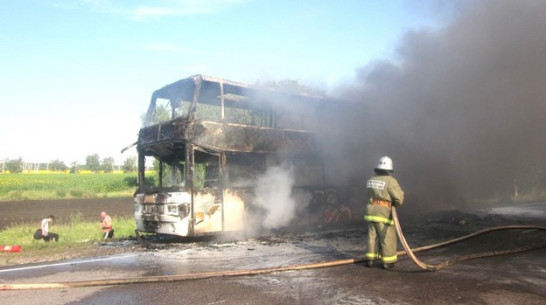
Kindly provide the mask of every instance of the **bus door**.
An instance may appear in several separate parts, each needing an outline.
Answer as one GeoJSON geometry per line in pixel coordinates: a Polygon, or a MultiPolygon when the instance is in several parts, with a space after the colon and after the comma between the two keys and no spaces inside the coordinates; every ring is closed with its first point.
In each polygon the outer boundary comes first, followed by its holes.
{"type": "Polygon", "coordinates": [[[221,154],[212,154],[193,148],[193,166],[191,170],[192,178],[192,205],[193,231],[194,235],[201,235],[211,233],[215,233],[223,231],[223,220],[224,216],[222,175],[221,154]]]}

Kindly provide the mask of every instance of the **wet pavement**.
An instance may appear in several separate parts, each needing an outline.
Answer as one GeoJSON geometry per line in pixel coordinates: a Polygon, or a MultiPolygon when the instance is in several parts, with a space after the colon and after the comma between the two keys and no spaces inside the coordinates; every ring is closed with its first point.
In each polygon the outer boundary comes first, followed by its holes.
{"type": "MultiPolygon", "coordinates": [[[[400,257],[396,269],[387,271],[380,268],[367,268],[362,264],[349,264],[336,267],[295,271],[276,272],[252,276],[220,277],[192,280],[113,286],[15,291],[0,291],[4,304],[291,304],[543,304],[546,297],[546,249],[537,250],[504,256],[473,260],[455,265],[437,272],[420,271],[406,256],[400,257]]],[[[275,232],[267,237],[239,239],[226,238],[195,240],[188,242],[156,242],[138,252],[50,263],[0,268],[0,284],[87,281],[154,276],[174,276],[191,273],[253,269],[295,265],[362,257],[365,251],[366,226],[364,222],[341,228],[323,228],[315,232],[275,232]]],[[[498,214],[491,210],[466,213],[451,211],[408,221],[401,219],[406,238],[412,247],[430,244],[461,236],[483,228],[524,223],[545,226],[546,220],[542,215],[546,210],[546,203],[534,203],[515,207],[499,207],[498,214]]],[[[546,231],[526,230],[494,232],[453,246],[417,254],[423,261],[434,263],[464,255],[527,245],[532,243],[545,245],[546,231]]]]}

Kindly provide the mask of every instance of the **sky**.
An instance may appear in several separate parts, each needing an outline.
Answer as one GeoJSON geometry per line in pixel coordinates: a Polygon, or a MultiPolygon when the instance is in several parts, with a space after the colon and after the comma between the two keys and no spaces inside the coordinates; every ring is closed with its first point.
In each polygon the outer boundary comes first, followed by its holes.
{"type": "Polygon", "coordinates": [[[142,115],[146,110],[153,91],[178,80],[198,73],[241,82],[253,83],[257,81],[290,79],[327,92],[355,78],[359,69],[380,58],[393,58],[398,41],[409,30],[440,27],[447,14],[441,10],[443,0],[433,0],[416,2],[405,0],[380,1],[344,0],[340,1],[218,0],[201,1],[189,0],[121,1],[107,0],[28,0],[20,1],[0,0],[0,44],[0,104],[1,108],[0,133],[0,160],[23,158],[24,162],[43,163],[59,159],[69,166],[74,163],[84,164],[87,156],[97,154],[102,158],[113,157],[119,165],[127,158],[137,154],[134,148],[122,154],[121,149],[136,141],[142,115]]]}

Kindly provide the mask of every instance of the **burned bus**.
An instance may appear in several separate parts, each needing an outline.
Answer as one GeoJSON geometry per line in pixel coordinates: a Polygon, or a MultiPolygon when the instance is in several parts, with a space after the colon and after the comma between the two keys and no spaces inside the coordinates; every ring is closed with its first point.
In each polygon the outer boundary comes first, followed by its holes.
{"type": "Polygon", "coordinates": [[[153,93],[136,145],[138,156],[138,187],[134,195],[135,217],[138,231],[142,232],[186,236],[197,236],[244,230],[250,226],[273,228],[297,223],[301,224],[351,217],[351,210],[339,206],[334,189],[330,185],[326,176],[324,164],[312,126],[320,121],[326,98],[302,94],[297,94],[200,75],[195,75],[163,87],[153,93]],[[153,171],[148,170],[152,162],[156,163],[153,171]]]}

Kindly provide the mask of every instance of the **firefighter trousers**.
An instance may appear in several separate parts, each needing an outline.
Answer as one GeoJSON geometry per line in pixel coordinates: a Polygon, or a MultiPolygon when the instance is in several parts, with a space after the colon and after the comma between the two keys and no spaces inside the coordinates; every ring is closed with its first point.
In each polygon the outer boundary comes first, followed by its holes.
{"type": "Polygon", "coordinates": [[[381,258],[382,263],[393,263],[397,261],[397,238],[395,229],[393,225],[389,225],[381,222],[368,222],[368,237],[366,258],[369,260],[375,260],[381,258]]]}

